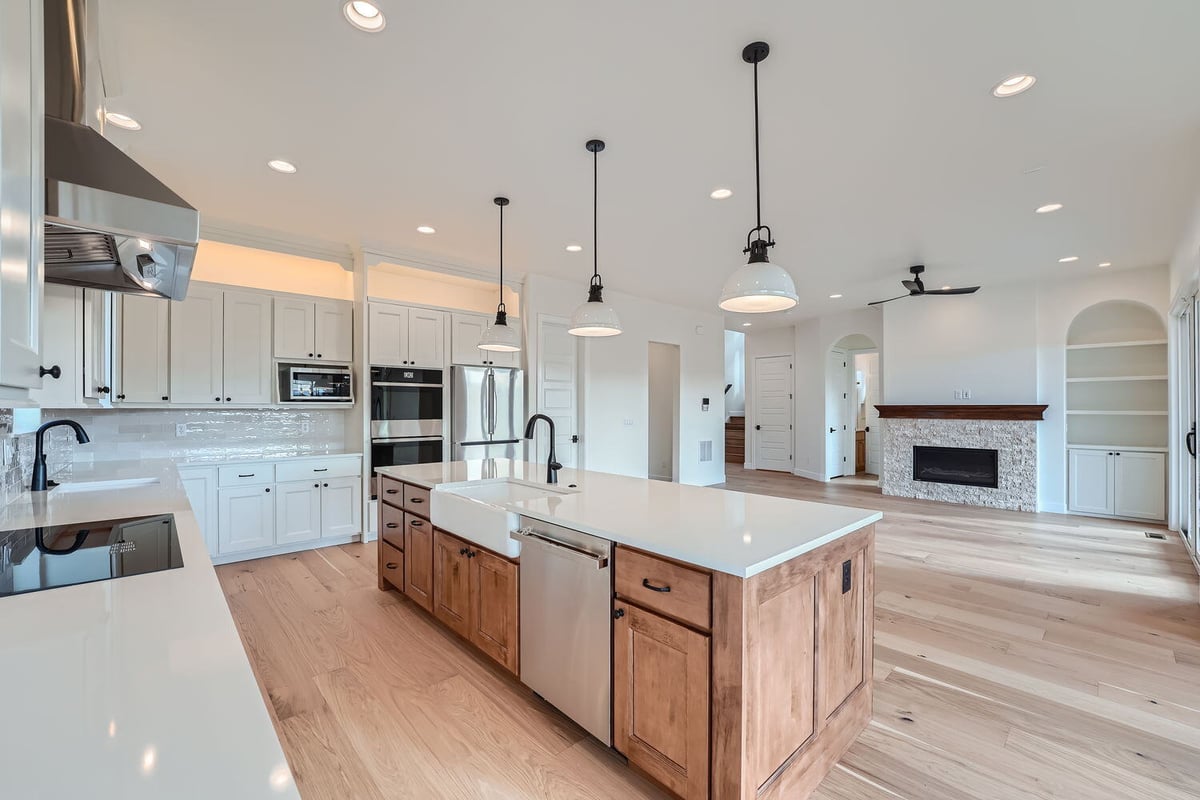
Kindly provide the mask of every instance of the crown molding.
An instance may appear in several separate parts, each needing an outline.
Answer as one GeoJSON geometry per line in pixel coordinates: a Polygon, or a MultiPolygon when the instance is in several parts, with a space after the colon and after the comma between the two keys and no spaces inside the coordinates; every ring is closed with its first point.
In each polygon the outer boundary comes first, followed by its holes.
{"type": "Polygon", "coordinates": [[[354,259],[353,251],[347,244],[288,234],[273,230],[219,220],[203,220],[200,229],[200,238],[229,244],[248,247],[338,263],[348,271],[353,269],[354,259]]]}

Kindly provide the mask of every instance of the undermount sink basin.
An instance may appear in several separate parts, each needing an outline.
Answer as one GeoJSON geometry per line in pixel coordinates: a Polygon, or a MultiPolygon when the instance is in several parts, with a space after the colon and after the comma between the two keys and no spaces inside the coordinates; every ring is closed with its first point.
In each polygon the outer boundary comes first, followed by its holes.
{"type": "Polygon", "coordinates": [[[509,536],[510,532],[519,526],[519,514],[505,508],[508,504],[529,500],[575,494],[578,490],[507,478],[439,484],[431,491],[430,510],[433,524],[437,527],[486,548],[511,558],[520,555],[520,543],[509,536]]]}
{"type": "Polygon", "coordinates": [[[161,481],[154,477],[71,482],[58,484],[53,490],[55,494],[75,493],[99,491],[108,491],[157,485],[161,481]]]}

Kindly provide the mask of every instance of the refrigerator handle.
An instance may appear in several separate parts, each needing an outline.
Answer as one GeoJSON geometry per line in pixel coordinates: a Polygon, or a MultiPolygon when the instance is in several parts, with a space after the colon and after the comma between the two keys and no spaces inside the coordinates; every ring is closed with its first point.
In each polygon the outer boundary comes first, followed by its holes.
{"type": "Polygon", "coordinates": [[[489,436],[494,436],[497,422],[496,418],[497,414],[496,382],[494,371],[489,368],[488,375],[489,393],[488,391],[489,405],[488,412],[489,416],[488,431],[489,436]]]}

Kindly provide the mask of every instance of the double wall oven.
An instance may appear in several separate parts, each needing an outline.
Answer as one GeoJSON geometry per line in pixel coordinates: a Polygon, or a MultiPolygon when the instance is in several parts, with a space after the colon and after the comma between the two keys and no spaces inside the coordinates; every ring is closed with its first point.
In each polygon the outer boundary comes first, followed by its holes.
{"type": "Polygon", "coordinates": [[[395,367],[371,367],[371,463],[373,468],[424,463],[441,462],[443,458],[443,425],[444,391],[442,370],[395,367]]]}

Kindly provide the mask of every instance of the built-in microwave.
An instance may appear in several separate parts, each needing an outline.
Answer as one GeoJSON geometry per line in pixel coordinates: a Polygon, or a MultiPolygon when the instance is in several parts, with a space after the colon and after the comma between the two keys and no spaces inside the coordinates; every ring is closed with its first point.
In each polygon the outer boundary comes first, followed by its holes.
{"type": "Polygon", "coordinates": [[[281,402],[333,402],[352,403],[354,398],[352,371],[349,366],[312,365],[296,364],[280,364],[279,373],[279,396],[281,402]]]}

